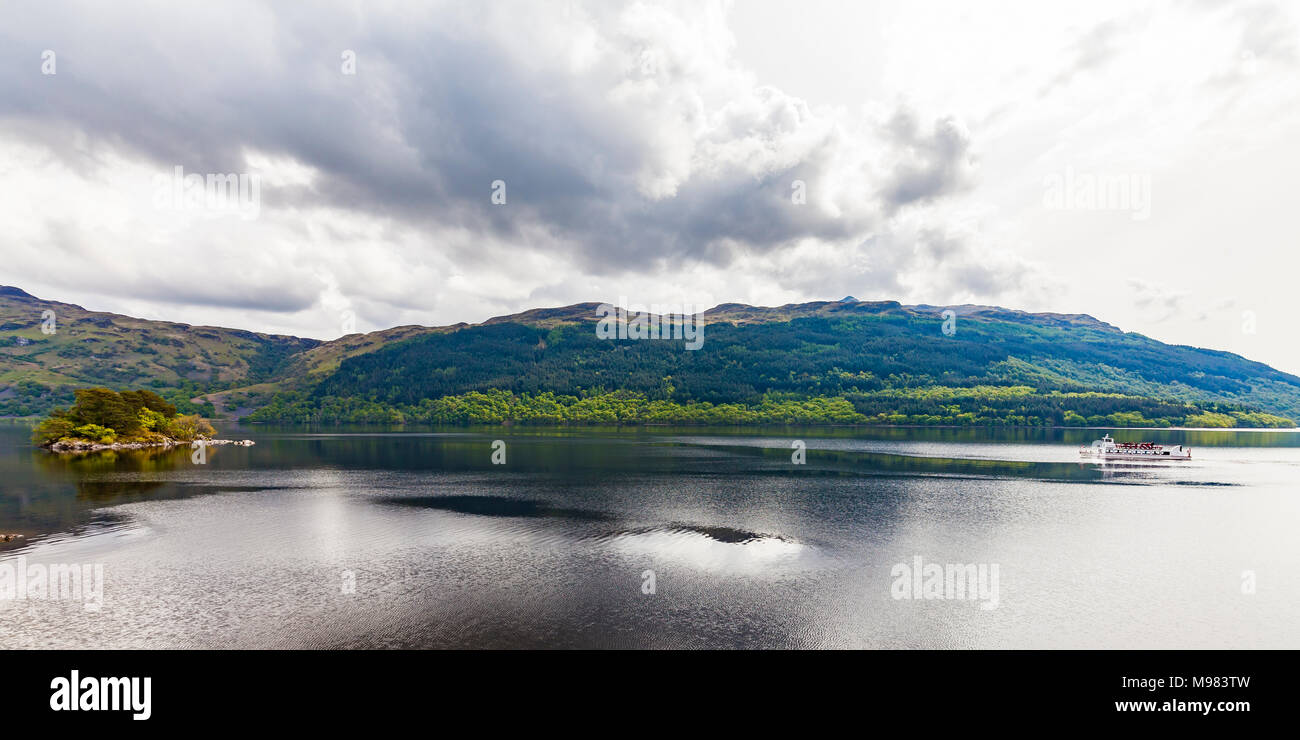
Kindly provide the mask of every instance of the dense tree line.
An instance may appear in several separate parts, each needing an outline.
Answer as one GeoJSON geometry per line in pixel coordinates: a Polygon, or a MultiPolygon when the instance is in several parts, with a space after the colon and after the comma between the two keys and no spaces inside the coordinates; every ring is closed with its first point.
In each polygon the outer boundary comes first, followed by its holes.
{"type": "Polygon", "coordinates": [[[421,400],[418,404],[394,405],[352,397],[312,397],[305,394],[281,394],[247,420],[287,423],[558,424],[880,424],[1039,426],[1193,426],[1292,427],[1289,419],[1215,405],[1213,411],[1186,404],[1166,403],[1143,398],[1094,393],[1039,393],[1028,387],[981,386],[972,388],[935,387],[862,393],[833,397],[771,394],[754,403],[679,402],[622,391],[576,396],[545,392],[533,394],[494,389],[421,400]]]}

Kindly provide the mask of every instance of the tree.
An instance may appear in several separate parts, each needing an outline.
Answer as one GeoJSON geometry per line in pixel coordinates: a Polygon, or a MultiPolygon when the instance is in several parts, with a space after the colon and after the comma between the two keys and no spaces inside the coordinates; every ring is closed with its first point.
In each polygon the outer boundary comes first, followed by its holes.
{"type": "Polygon", "coordinates": [[[202,437],[210,438],[215,432],[212,426],[198,415],[179,415],[169,421],[162,431],[165,435],[178,440],[189,441],[202,437]]]}
{"type": "Polygon", "coordinates": [[[52,416],[41,421],[34,431],[32,439],[36,445],[46,445],[72,435],[75,425],[72,421],[60,416],[52,416]]]}
{"type": "Polygon", "coordinates": [[[76,402],[72,410],[73,418],[81,424],[93,424],[111,429],[121,435],[135,434],[141,430],[138,412],[122,395],[106,387],[75,390],[76,402]]]}
{"type": "Polygon", "coordinates": [[[110,444],[116,441],[117,437],[114,429],[108,428],[97,424],[89,423],[77,427],[72,430],[72,436],[87,439],[106,444],[110,444]]]}
{"type": "Polygon", "coordinates": [[[143,389],[135,391],[122,391],[119,396],[138,413],[141,408],[157,412],[168,418],[175,416],[178,409],[153,391],[143,389]]]}

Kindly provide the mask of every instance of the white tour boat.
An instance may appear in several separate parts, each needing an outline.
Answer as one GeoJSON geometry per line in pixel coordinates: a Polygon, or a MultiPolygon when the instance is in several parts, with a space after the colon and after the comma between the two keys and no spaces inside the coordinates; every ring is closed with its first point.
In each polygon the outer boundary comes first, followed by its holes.
{"type": "Polygon", "coordinates": [[[1164,445],[1146,442],[1138,443],[1123,443],[1114,441],[1108,433],[1102,439],[1094,441],[1090,446],[1082,446],[1079,452],[1082,457],[1109,460],[1145,460],[1158,461],[1191,459],[1191,449],[1178,445],[1164,445]]]}

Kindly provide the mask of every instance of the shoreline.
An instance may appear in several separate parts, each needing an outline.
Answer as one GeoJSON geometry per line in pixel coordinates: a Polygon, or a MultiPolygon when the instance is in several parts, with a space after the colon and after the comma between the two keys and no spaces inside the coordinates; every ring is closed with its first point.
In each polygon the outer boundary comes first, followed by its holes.
{"type": "Polygon", "coordinates": [[[574,429],[597,427],[638,428],[728,428],[743,429],[800,428],[879,429],[1002,429],[1025,430],[1128,430],[1161,431],[1289,432],[1300,432],[1300,427],[1243,427],[1123,426],[1103,425],[1095,426],[956,424],[887,424],[828,422],[762,422],[758,423],[688,422],[623,422],[611,421],[550,424],[491,422],[450,423],[412,422],[325,422],[237,421],[238,425],[252,427],[297,427],[320,428],[332,427],[419,428],[451,428],[574,429]]]}
{"type": "MultiPolygon", "coordinates": [[[[399,422],[349,422],[333,421],[325,422],[243,421],[214,416],[214,421],[252,427],[336,427],[491,428],[576,429],[588,427],[642,427],[646,428],[667,427],[722,427],[746,429],[764,429],[786,427],[820,428],[891,429],[1019,429],[1042,430],[1122,430],[1177,431],[1268,432],[1300,432],[1300,427],[1247,427],[1125,426],[1103,425],[1091,426],[966,424],[882,424],[843,422],[773,422],[751,423],[661,422],[621,422],[613,421],[549,424],[490,422],[461,423],[399,422]]],[[[38,421],[41,417],[11,417],[0,417],[0,423],[26,425],[38,421]]],[[[251,445],[253,440],[208,440],[208,444],[226,444],[251,445]]],[[[189,443],[172,440],[172,445],[150,444],[145,447],[172,446],[189,443]]],[[[110,444],[101,449],[111,449],[110,444]]]]}
{"type": "Polygon", "coordinates": [[[165,449],[181,446],[193,447],[195,443],[202,442],[204,446],[219,446],[223,445],[250,446],[255,444],[254,440],[205,439],[201,438],[187,441],[166,438],[155,442],[126,442],[102,443],[83,440],[61,440],[41,447],[48,451],[58,453],[70,453],[127,450],[155,449],[160,448],[165,449]]]}

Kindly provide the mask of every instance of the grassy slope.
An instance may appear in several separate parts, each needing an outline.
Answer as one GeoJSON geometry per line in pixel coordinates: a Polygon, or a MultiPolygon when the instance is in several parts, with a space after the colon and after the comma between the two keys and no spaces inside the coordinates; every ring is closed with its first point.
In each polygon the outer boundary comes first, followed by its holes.
{"type": "Polygon", "coordinates": [[[89,311],[77,305],[37,299],[15,288],[0,287],[0,415],[41,414],[52,405],[70,402],[72,388],[103,385],[115,388],[148,387],[163,393],[193,393],[278,377],[292,357],[319,344],[317,340],[256,333],[240,330],[145,320],[109,313],[89,311]],[[55,312],[55,333],[42,332],[42,313],[48,309],[55,312]],[[48,390],[36,391],[36,384],[48,390]]]}
{"type": "MultiPolygon", "coordinates": [[[[806,383],[785,384],[791,392],[814,388],[830,362],[840,371],[927,376],[929,381],[974,380],[1066,390],[1092,390],[1181,400],[1237,403],[1300,418],[1300,379],[1227,353],[1166,345],[1116,328],[1085,315],[1033,314],[986,306],[956,306],[958,332],[953,338],[940,334],[941,306],[907,306],[887,302],[817,302],[768,308],[725,303],[706,312],[706,353],[725,351],[746,355],[742,360],[710,364],[699,354],[662,358],[658,341],[632,351],[655,372],[683,359],[701,366],[693,398],[707,397],[710,374],[727,378],[742,371],[763,379],[798,365],[806,383]],[[841,357],[844,347],[854,348],[858,356],[841,357]],[[867,342],[857,335],[880,334],[867,342]]],[[[0,288],[0,415],[10,415],[28,380],[54,389],[54,393],[27,401],[33,413],[43,411],[71,387],[98,385],[183,389],[216,401],[217,408],[245,414],[281,392],[326,388],[345,395],[358,376],[404,364],[403,354],[421,357],[411,371],[446,370],[452,361],[491,362],[471,340],[484,332],[522,326],[554,332],[558,327],[589,327],[597,304],[589,303],[494,318],[480,324],[443,327],[406,326],[324,342],[226,329],[141,320],[38,299],[14,289],[0,288]],[[48,307],[58,314],[58,334],[41,333],[41,311],[48,307]],[[441,365],[436,351],[448,350],[441,365]]],[[[549,349],[548,382],[576,360],[608,359],[592,352],[567,356],[549,349]]],[[[494,385],[508,387],[510,379],[538,371],[537,362],[526,353],[494,385]]],[[[629,377],[617,362],[605,368],[604,387],[617,388],[629,377]]],[[[455,393],[485,385],[468,383],[441,387],[455,393]]],[[[399,382],[418,388],[425,382],[419,375],[399,382]]],[[[546,346],[546,336],[524,338],[546,346]]],[[[765,381],[750,386],[762,393],[765,381]]]]}

